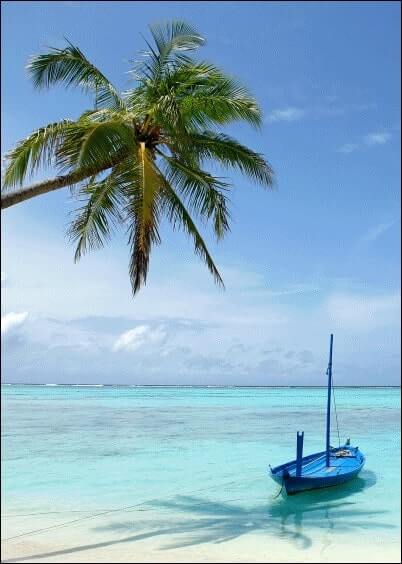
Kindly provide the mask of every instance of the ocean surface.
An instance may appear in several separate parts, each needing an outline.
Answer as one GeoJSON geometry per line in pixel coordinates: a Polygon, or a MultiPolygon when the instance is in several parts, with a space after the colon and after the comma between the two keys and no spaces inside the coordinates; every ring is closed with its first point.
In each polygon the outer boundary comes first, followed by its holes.
{"type": "MultiPolygon", "coordinates": [[[[331,552],[341,538],[359,544],[375,539],[397,549],[400,527],[400,388],[337,388],[335,392],[341,444],[347,437],[366,454],[366,465],[360,476],[348,484],[327,490],[306,493],[286,498],[269,476],[267,468],[295,458],[296,430],[304,430],[304,454],[325,449],[325,422],[326,388],[309,388],[56,386],[2,385],[2,506],[3,540],[10,542],[46,538],[55,555],[63,536],[86,535],[86,545],[128,542],[135,544],[137,538],[156,537],[167,545],[174,536],[176,547],[196,546],[205,548],[212,543],[223,543],[257,534],[261,543],[269,547],[271,538],[302,553],[316,543],[331,552]]],[[[331,445],[339,445],[334,412],[331,445]]],[[[77,561],[85,560],[74,542],[77,561]]]]}

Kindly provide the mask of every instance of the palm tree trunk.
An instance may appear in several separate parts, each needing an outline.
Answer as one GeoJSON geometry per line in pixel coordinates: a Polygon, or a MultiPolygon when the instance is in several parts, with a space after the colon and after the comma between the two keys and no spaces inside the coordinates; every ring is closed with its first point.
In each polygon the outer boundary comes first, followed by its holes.
{"type": "Polygon", "coordinates": [[[39,195],[59,189],[73,184],[87,178],[88,174],[81,173],[81,175],[73,174],[58,177],[34,184],[29,187],[16,191],[4,194],[1,197],[1,210],[39,195]]]}
{"type": "Polygon", "coordinates": [[[36,183],[26,188],[17,191],[1,194],[1,210],[39,195],[54,191],[78,183],[95,174],[98,174],[114,166],[123,160],[124,156],[120,154],[112,159],[108,164],[101,166],[95,170],[82,169],[66,175],[61,176],[51,179],[36,183]]]}

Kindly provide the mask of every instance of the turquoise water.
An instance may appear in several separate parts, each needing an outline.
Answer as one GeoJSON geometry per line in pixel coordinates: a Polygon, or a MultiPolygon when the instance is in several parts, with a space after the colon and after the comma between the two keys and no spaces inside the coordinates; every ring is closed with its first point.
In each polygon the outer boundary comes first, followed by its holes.
{"type": "MultiPolygon", "coordinates": [[[[336,401],[342,442],[347,436],[366,454],[366,465],[359,478],[341,487],[287,498],[282,495],[275,497],[279,488],[268,476],[267,468],[294,458],[297,429],[305,431],[305,454],[323,449],[325,440],[325,420],[326,390],[322,388],[102,387],[4,385],[2,389],[2,467],[2,513],[9,517],[5,536],[24,534],[43,525],[43,515],[54,516],[54,524],[80,518],[80,512],[99,512],[128,507],[134,511],[149,508],[157,515],[170,515],[186,544],[189,533],[194,543],[220,542],[253,532],[269,535],[282,535],[287,542],[305,542],[323,532],[335,540],[338,534],[352,534],[355,542],[373,535],[399,537],[400,459],[400,390],[393,388],[341,388],[336,390],[336,401]],[[30,515],[29,527],[24,520],[18,521],[18,516],[30,515]]],[[[96,518],[86,522],[84,513],[80,527],[96,530],[96,518]]],[[[110,528],[117,527],[118,512],[110,513],[110,528]]],[[[338,444],[335,424],[331,443],[338,444]]]]}

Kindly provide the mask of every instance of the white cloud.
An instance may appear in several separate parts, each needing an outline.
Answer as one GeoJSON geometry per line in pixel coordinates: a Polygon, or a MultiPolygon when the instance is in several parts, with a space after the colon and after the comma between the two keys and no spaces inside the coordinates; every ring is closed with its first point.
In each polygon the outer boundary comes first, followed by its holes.
{"type": "Polygon", "coordinates": [[[259,287],[260,288],[264,286],[265,280],[264,276],[260,273],[254,272],[249,270],[241,269],[231,266],[224,266],[220,268],[220,271],[227,287],[233,289],[244,289],[242,290],[259,287]]]}
{"type": "Polygon", "coordinates": [[[3,179],[6,171],[7,163],[7,158],[5,154],[4,154],[2,155],[1,156],[1,182],[3,185],[3,179]]]}
{"type": "Polygon", "coordinates": [[[14,334],[14,329],[19,328],[23,325],[23,333],[18,330],[19,342],[28,344],[32,349],[39,348],[42,352],[52,354],[55,349],[70,349],[70,354],[74,351],[89,351],[98,352],[104,350],[109,350],[113,340],[113,335],[105,335],[94,330],[88,330],[80,327],[78,323],[74,323],[61,319],[36,315],[31,312],[29,314],[29,322],[25,323],[28,316],[28,312],[18,313],[12,312],[2,316],[2,334],[14,334]]]}
{"type": "Polygon", "coordinates": [[[376,132],[368,134],[364,137],[364,141],[367,145],[371,146],[378,145],[382,145],[386,143],[390,140],[391,136],[391,134],[386,132],[376,132]]]}
{"type": "Polygon", "coordinates": [[[70,349],[70,351],[98,351],[109,344],[109,340],[104,338],[95,331],[87,331],[58,319],[51,318],[47,318],[40,316],[32,317],[33,327],[26,336],[30,343],[38,345],[42,348],[50,351],[54,349],[70,349]]]}
{"type": "Polygon", "coordinates": [[[311,283],[301,283],[297,284],[290,284],[283,288],[284,289],[268,291],[267,294],[271,297],[276,297],[297,294],[301,294],[315,292],[319,292],[321,288],[317,284],[311,283]]]}
{"type": "Polygon", "coordinates": [[[121,334],[115,342],[113,346],[114,351],[124,350],[127,351],[134,351],[144,347],[154,346],[163,344],[167,337],[165,330],[160,326],[153,329],[148,325],[140,325],[121,334]]]}
{"type": "Polygon", "coordinates": [[[331,296],[327,303],[327,308],[330,319],[340,330],[345,331],[352,330],[360,333],[372,330],[376,330],[384,326],[388,327],[397,325],[400,318],[401,299],[400,294],[395,293],[377,296],[339,294],[331,296]]]}
{"type": "Polygon", "coordinates": [[[217,259],[222,269],[227,287],[225,293],[214,286],[203,266],[194,259],[177,263],[166,248],[164,258],[167,268],[155,255],[152,278],[137,297],[132,300],[126,269],[126,249],[115,246],[89,256],[76,266],[72,260],[72,247],[66,247],[63,233],[55,232],[51,236],[40,226],[26,228],[34,237],[27,238],[24,231],[16,226],[8,229],[7,254],[7,278],[14,282],[7,290],[7,312],[29,311],[28,321],[20,329],[24,334],[13,340],[7,352],[5,375],[9,381],[123,383],[275,384],[322,383],[322,367],[326,366],[327,334],[334,329],[337,345],[338,383],[380,382],[383,377],[388,384],[396,380],[398,345],[392,301],[361,298],[366,290],[348,280],[336,284],[316,274],[311,281],[294,279],[298,272],[288,271],[284,280],[272,280],[270,271],[262,264],[259,273],[244,259],[236,265],[226,263],[223,256],[217,259]],[[280,348],[296,351],[292,359],[274,353],[273,363],[264,365],[263,350],[280,348]],[[340,368],[347,363],[354,368],[352,380],[350,370],[340,368]],[[24,247],[24,262],[20,260],[17,250],[24,247]],[[313,365],[307,363],[311,355],[301,351],[312,351],[313,365]],[[96,323],[90,324],[87,316],[96,316],[96,323]],[[367,325],[368,310],[375,312],[367,325]],[[205,374],[204,364],[209,366],[209,377],[205,374]],[[381,354],[375,347],[383,342],[381,354]],[[171,277],[173,268],[180,273],[171,277]],[[135,358],[134,364],[128,357],[129,353],[135,358]],[[46,246],[47,253],[40,252],[46,246]]]}
{"type": "Polygon", "coordinates": [[[312,110],[312,115],[316,118],[334,117],[343,115],[345,114],[347,110],[343,107],[339,107],[329,106],[328,107],[322,106],[318,106],[312,110]]]}
{"type": "Polygon", "coordinates": [[[24,339],[7,351],[7,373],[17,380],[29,376],[30,381],[39,382],[191,384],[322,384],[322,368],[326,365],[327,333],[334,331],[339,352],[337,357],[338,383],[378,382],[379,373],[374,363],[388,370],[387,382],[398,377],[396,356],[398,348],[398,333],[397,326],[399,297],[394,295],[366,296],[346,292],[333,294],[323,302],[321,296],[308,307],[308,316],[301,300],[296,300],[293,304],[279,303],[264,294],[256,299],[248,292],[236,292],[236,299],[227,300],[222,296],[211,304],[212,312],[203,311],[205,322],[148,316],[147,320],[111,317],[67,320],[32,317],[24,330],[24,339]],[[358,367],[351,381],[350,370],[345,368],[346,364],[358,367]],[[129,362],[126,356],[135,353],[135,363],[129,362]],[[359,367],[362,353],[366,359],[359,367]],[[213,322],[206,322],[213,314],[213,322]]]}
{"type": "MultiPolygon", "coordinates": [[[[383,145],[389,141],[392,137],[390,133],[386,132],[376,132],[365,135],[362,140],[365,145],[372,147],[378,145],[383,145]]],[[[361,149],[361,145],[357,143],[346,143],[339,148],[337,152],[348,154],[360,149],[361,149]]]]}
{"type": "Polygon", "coordinates": [[[6,276],[5,272],[1,271],[1,281],[2,283],[6,281],[6,276]]]}
{"type": "Polygon", "coordinates": [[[288,108],[274,110],[268,115],[267,122],[276,122],[283,121],[290,122],[299,120],[305,116],[305,112],[303,109],[295,107],[286,107],[288,108]]]}
{"type": "Polygon", "coordinates": [[[396,222],[396,219],[388,222],[378,224],[367,231],[361,238],[361,242],[369,242],[374,241],[380,237],[384,233],[390,229],[396,222]]]}
{"type": "Polygon", "coordinates": [[[19,326],[24,323],[28,315],[28,312],[17,313],[13,312],[9,312],[1,317],[1,334],[3,335],[7,333],[14,328],[19,326]]]}
{"type": "MultiPolygon", "coordinates": [[[[307,108],[302,108],[293,106],[289,106],[284,108],[274,109],[268,116],[266,120],[268,122],[276,122],[285,121],[290,122],[299,120],[308,117],[314,119],[318,119],[333,118],[345,115],[350,112],[363,112],[376,106],[373,104],[352,104],[340,106],[339,105],[335,106],[330,103],[334,100],[331,96],[329,99],[329,104],[311,106],[307,108]]],[[[358,147],[353,144],[346,144],[346,150],[340,152],[351,152],[348,148],[349,146],[353,146],[353,150],[358,147]]]]}
{"type": "Polygon", "coordinates": [[[358,104],[352,104],[350,107],[351,110],[363,112],[367,110],[374,109],[378,106],[374,103],[360,103],[358,104]]]}
{"type": "Polygon", "coordinates": [[[338,153],[339,152],[347,154],[351,153],[357,150],[358,150],[359,146],[358,144],[352,143],[349,143],[345,144],[338,149],[338,153]]]}

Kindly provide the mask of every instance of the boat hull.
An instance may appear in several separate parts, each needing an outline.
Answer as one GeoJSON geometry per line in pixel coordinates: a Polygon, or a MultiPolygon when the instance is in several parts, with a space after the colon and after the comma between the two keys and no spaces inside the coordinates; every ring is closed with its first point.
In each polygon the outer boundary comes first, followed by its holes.
{"type": "Polygon", "coordinates": [[[271,476],[277,483],[285,488],[286,492],[290,495],[310,490],[336,486],[345,483],[357,476],[363,467],[365,462],[365,457],[357,448],[346,445],[337,449],[331,449],[330,466],[326,468],[325,461],[325,451],[307,456],[302,459],[301,475],[296,476],[296,461],[292,461],[272,469],[270,469],[271,476]]]}

